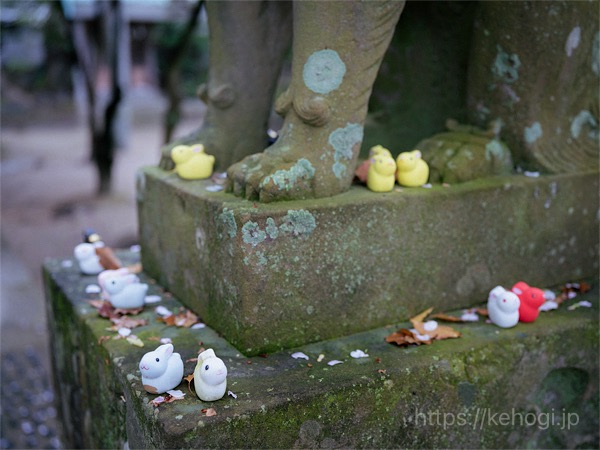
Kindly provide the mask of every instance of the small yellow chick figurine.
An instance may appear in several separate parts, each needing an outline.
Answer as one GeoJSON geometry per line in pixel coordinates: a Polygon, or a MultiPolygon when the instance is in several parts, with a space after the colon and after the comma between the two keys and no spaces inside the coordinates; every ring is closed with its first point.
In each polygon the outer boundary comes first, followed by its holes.
{"type": "Polygon", "coordinates": [[[395,183],[396,164],[393,158],[382,152],[382,153],[376,155],[371,158],[367,178],[367,186],[371,191],[378,192],[388,192],[393,190],[395,183]]]}
{"type": "Polygon", "coordinates": [[[192,146],[182,145],[175,146],[171,151],[171,157],[175,164],[175,171],[181,178],[191,180],[209,178],[212,174],[215,158],[213,155],[209,155],[204,152],[204,146],[200,144],[192,146]]]}
{"type": "Polygon", "coordinates": [[[386,148],[381,145],[377,145],[372,147],[371,147],[369,151],[369,157],[372,158],[377,155],[383,154],[383,155],[387,156],[392,157],[391,152],[386,148]]]}
{"type": "Polygon", "coordinates": [[[396,160],[397,166],[397,181],[401,186],[410,187],[416,187],[421,186],[427,183],[429,176],[429,168],[426,162],[422,158],[421,152],[418,150],[412,150],[414,151],[400,153],[396,160]]]}

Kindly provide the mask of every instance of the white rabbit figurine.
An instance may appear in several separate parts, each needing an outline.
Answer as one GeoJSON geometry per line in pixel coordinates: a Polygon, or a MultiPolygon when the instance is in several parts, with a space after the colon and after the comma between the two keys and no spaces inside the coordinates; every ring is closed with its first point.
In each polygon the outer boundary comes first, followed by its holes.
{"type": "Polygon", "coordinates": [[[80,243],[74,249],[74,255],[77,260],[82,273],[88,275],[96,275],[103,271],[104,269],[96,252],[95,245],[88,243],[80,243]]]}
{"type": "Polygon", "coordinates": [[[197,364],[194,371],[194,383],[197,396],[204,401],[213,401],[221,399],[225,395],[227,383],[226,379],[227,375],[227,369],[223,361],[216,356],[213,349],[208,349],[199,354],[197,364]]]}
{"type": "Polygon", "coordinates": [[[125,309],[138,308],[143,306],[148,288],[147,284],[136,282],[137,276],[133,274],[122,276],[111,276],[106,278],[104,288],[109,295],[108,301],[116,308],[121,308],[125,309]]]}
{"type": "Polygon", "coordinates": [[[508,328],[515,326],[519,320],[519,311],[520,301],[516,294],[510,291],[505,290],[502,286],[496,286],[489,294],[487,307],[490,320],[499,327],[508,328]]]}
{"type": "Polygon", "coordinates": [[[174,348],[172,344],[165,344],[160,346],[155,350],[145,354],[140,361],[139,368],[142,375],[142,383],[145,390],[152,394],[162,394],[178,386],[183,378],[184,368],[183,362],[179,353],[173,353],[174,348]]]}
{"type": "MultiPolygon", "coordinates": [[[[131,274],[130,269],[125,267],[113,270],[105,270],[98,274],[97,281],[98,279],[98,284],[102,290],[101,297],[106,300],[109,300],[110,294],[106,290],[106,283],[108,279],[118,277],[125,277],[131,274]]],[[[139,283],[139,279],[136,275],[129,277],[125,278],[126,284],[139,283]]]]}

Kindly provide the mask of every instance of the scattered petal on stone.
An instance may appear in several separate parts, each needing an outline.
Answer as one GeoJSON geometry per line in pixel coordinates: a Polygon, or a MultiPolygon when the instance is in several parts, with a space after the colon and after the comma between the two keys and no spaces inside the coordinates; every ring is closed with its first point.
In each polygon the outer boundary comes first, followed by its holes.
{"type": "Polygon", "coordinates": [[[432,188],[432,184],[431,183],[427,183],[425,184],[424,184],[420,187],[425,188],[432,188]]]}
{"type": "Polygon", "coordinates": [[[71,268],[73,265],[74,264],[72,260],[64,260],[61,262],[61,266],[64,268],[71,268]]]}
{"type": "Polygon", "coordinates": [[[170,311],[170,310],[163,306],[159,306],[155,308],[155,311],[159,316],[164,317],[168,317],[174,314],[170,311]]]}
{"type": "Polygon", "coordinates": [[[220,191],[224,189],[224,186],[215,184],[214,184],[206,187],[205,190],[209,192],[216,192],[220,191]]]}
{"type": "Polygon", "coordinates": [[[131,329],[122,327],[118,329],[118,334],[123,337],[126,337],[131,335],[131,329]]]}
{"type": "Polygon", "coordinates": [[[549,290],[544,290],[544,296],[545,300],[550,301],[555,300],[556,296],[556,295],[553,291],[549,290]]]}
{"type": "Polygon", "coordinates": [[[302,359],[309,360],[309,357],[305,354],[301,352],[296,352],[292,354],[291,357],[295,359],[302,359]]]}
{"type": "Polygon", "coordinates": [[[429,335],[425,334],[421,334],[415,329],[411,329],[409,330],[412,334],[413,332],[414,337],[420,341],[430,341],[431,339],[431,337],[429,335]]]}
{"type": "Polygon", "coordinates": [[[356,359],[361,358],[369,357],[370,356],[363,351],[359,349],[356,350],[352,351],[351,350],[350,355],[351,357],[356,359]]]}
{"type": "Polygon", "coordinates": [[[138,244],[130,246],[130,252],[137,253],[139,253],[141,250],[141,246],[138,244]]]}
{"type": "Polygon", "coordinates": [[[536,178],[540,176],[540,172],[534,171],[524,171],[523,174],[528,177],[536,178]]]}
{"type": "Polygon", "coordinates": [[[176,399],[181,399],[186,395],[180,390],[170,390],[166,392],[176,399]]]}
{"type": "Polygon", "coordinates": [[[162,344],[171,344],[172,342],[171,338],[161,338],[159,342],[162,344]]]}
{"type": "Polygon", "coordinates": [[[145,296],[144,303],[147,304],[156,303],[161,301],[163,299],[158,295],[147,295],[149,296],[145,296]]]}
{"type": "Polygon", "coordinates": [[[474,322],[479,320],[479,316],[473,311],[466,310],[461,316],[461,320],[465,322],[474,322]]]}
{"type": "Polygon", "coordinates": [[[592,307],[592,304],[588,301],[581,301],[579,302],[574,304],[568,307],[567,309],[571,311],[576,309],[580,307],[592,307]]]}
{"type": "Polygon", "coordinates": [[[332,360],[327,363],[330,366],[334,366],[338,364],[342,364],[344,362],[342,361],[336,360],[332,360]]]}
{"type": "Polygon", "coordinates": [[[135,335],[131,335],[126,338],[126,339],[129,343],[135,346],[140,347],[144,347],[144,345],[143,341],[136,336],[135,335]]]}
{"type": "Polygon", "coordinates": [[[237,399],[237,395],[230,390],[227,393],[227,395],[233,397],[235,399],[237,399]]]}
{"type": "Polygon", "coordinates": [[[189,328],[194,329],[201,329],[206,327],[206,324],[202,323],[196,323],[189,328]]]}
{"type": "Polygon", "coordinates": [[[95,284],[88,284],[85,289],[85,293],[90,294],[97,294],[101,292],[101,287],[95,284]]]}
{"type": "Polygon", "coordinates": [[[432,320],[425,322],[423,325],[424,330],[428,332],[436,330],[438,327],[438,325],[436,321],[435,320],[432,320]]]}
{"type": "Polygon", "coordinates": [[[544,311],[542,312],[553,310],[558,308],[558,304],[554,301],[552,300],[548,300],[550,301],[547,301],[539,307],[539,311],[544,311]]]}
{"type": "Polygon", "coordinates": [[[158,406],[166,401],[164,396],[159,396],[152,400],[151,402],[153,405],[154,406],[158,406]]]}
{"type": "Polygon", "coordinates": [[[324,354],[320,354],[317,359],[317,362],[321,362],[324,358],[325,356],[324,354]]]}

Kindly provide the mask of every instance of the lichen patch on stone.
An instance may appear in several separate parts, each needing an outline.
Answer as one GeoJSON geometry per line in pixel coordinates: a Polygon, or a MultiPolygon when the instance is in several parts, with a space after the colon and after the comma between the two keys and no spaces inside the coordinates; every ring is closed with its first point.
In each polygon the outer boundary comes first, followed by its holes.
{"type": "Polygon", "coordinates": [[[303,68],[303,80],[307,88],[316,93],[323,94],[327,94],[337,89],[341,84],[346,71],[346,66],[336,51],[331,49],[324,49],[316,52],[309,56],[303,68]]]}
{"type": "Polygon", "coordinates": [[[310,161],[304,158],[300,158],[293,166],[286,170],[284,169],[278,170],[272,174],[264,178],[261,184],[262,188],[272,181],[280,190],[290,191],[299,180],[309,180],[313,178],[315,173],[315,170],[310,161]]]}
{"type": "Polygon", "coordinates": [[[229,210],[228,208],[224,208],[221,214],[219,215],[219,219],[225,228],[225,232],[229,235],[230,238],[234,238],[237,232],[237,223],[236,223],[233,211],[229,210]]]}
{"type": "Polygon", "coordinates": [[[330,135],[328,141],[334,150],[334,163],[332,167],[332,170],[335,176],[340,179],[345,176],[347,169],[347,163],[352,159],[354,146],[362,142],[364,131],[362,125],[355,123],[348,123],[345,127],[334,130],[330,135]]]}
{"type": "Polygon", "coordinates": [[[525,140],[528,144],[532,144],[540,138],[543,134],[542,128],[540,122],[535,122],[530,126],[525,128],[524,132],[524,136],[525,140]]]}
{"type": "Polygon", "coordinates": [[[516,53],[508,54],[501,46],[497,46],[498,52],[492,66],[492,72],[498,80],[507,83],[515,83],[518,79],[518,71],[521,65],[520,59],[516,53]]]}
{"type": "Polygon", "coordinates": [[[254,247],[266,239],[266,235],[265,231],[261,230],[259,226],[256,222],[250,221],[244,224],[242,228],[242,238],[245,243],[250,244],[254,247]]]}

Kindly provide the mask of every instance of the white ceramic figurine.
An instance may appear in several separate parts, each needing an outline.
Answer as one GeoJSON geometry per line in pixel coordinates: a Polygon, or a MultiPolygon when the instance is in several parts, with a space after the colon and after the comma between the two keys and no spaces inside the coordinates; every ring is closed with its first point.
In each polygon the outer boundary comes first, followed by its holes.
{"type": "Polygon", "coordinates": [[[227,383],[226,379],[227,375],[227,369],[223,361],[216,356],[213,349],[208,349],[199,354],[197,364],[194,371],[194,383],[196,392],[199,398],[204,401],[213,401],[221,399],[225,395],[227,383]]]}
{"type": "Polygon", "coordinates": [[[122,268],[114,270],[105,270],[99,274],[97,278],[98,284],[102,290],[102,294],[101,295],[104,300],[109,300],[110,296],[106,290],[106,284],[107,280],[112,278],[119,277],[128,277],[124,280],[128,283],[126,284],[138,283],[140,279],[136,276],[129,277],[128,275],[132,275],[129,268],[125,267],[126,268],[122,268]]]}
{"type": "Polygon", "coordinates": [[[148,288],[147,284],[136,282],[137,276],[133,274],[122,276],[112,276],[105,279],[104,288],[109,296],[108,301],[116,308],[130,309],[135,308],[139,308],[143,306],[148,288]]]}
{"type": "Polygon", "coordinates": [[[179,385],[183,377],[184,367],[180,354],[173,352],[174,348],[172,344],[165,344],[160,346],[155,350],[145,354],[140,361],[139,368],[142,375],[142,383],[145,390],[150,393],[155,394],[161,394],[173,389],[179,385]]]}
{"type": "Polygon", "coordinates": [[[94,245],[89,243],[80,243],[74,249],[74,255],[77,260],[82,273],[88,275],[96,275],[103,271],[104,269],[100,263],[100,259],[96,253],[96,249],[94,245]]]}
{"type": "Polygon", "coordinates": [[[496,286],[489,294],[487,307],[490,320],[499,327],[508,328],[515,326],[519,320],[519,311],[520,301],[516,294],[510,291],[505,290],[502,286],[496,286]]]}

